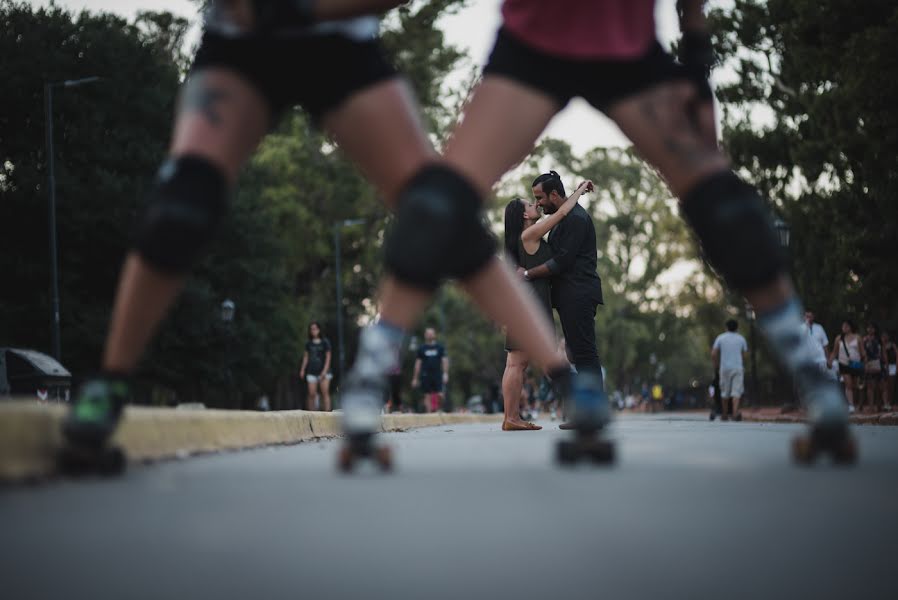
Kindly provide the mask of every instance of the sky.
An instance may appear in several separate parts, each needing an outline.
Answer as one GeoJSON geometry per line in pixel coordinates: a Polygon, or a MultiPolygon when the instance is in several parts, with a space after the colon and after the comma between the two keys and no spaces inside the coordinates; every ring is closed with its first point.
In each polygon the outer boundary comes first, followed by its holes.
{"type": "MultiPolygon", "coordinates": [[[[470,5],[456,14],[444,18],[441,23],[447,42],[466,50],[475,65],[482,67],[487,58],[499,25],[501,0],[469,0],[470,5]]],[[[544,135],[561,139],[569,143],[577,155],[597,146],[628,146],[628,142],[612,122],[580,100],[575,100],[551,122],[544,135]]],[[[112,12],[131,18],[140,10],[166,10],[193,20],[197,18],[197,5],[189,0],[56,0],[56,4],[77,11],[83,10],[112,12]]],[[[679,35],[675,9],[675,0],[658,0],[656,4],[656,17],[660,42],[666,46],[679,35]]],[[[48,5],[50,0],[34,0],[31,5],[48,5]]],[[[198,38],[199,33],[196,29],[192,34],[192,41],[198,38]]]]}

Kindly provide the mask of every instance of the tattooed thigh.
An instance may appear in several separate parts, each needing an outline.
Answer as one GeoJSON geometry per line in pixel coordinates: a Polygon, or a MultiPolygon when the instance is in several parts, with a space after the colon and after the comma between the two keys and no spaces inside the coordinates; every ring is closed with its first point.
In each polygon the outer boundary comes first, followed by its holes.
{"type": "Polygon", "coordinates": [[[193,113],[201,115],[211,126],[216,127],[223,125],[225,118],[226,105],[233,101],[233,93],[224,85],[215,81],[212,77],[199,73],[188,80],[183,91],[179,108],[182,113],[193,113]]]}

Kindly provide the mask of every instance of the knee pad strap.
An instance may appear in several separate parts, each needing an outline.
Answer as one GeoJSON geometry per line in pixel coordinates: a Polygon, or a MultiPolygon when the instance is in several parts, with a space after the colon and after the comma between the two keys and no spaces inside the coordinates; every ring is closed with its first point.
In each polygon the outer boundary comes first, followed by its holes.
{"type": "Polygon", "coordinates": [[[771,283],[786,270],[785,255],[772,224],[769,213],[758,193],[753,187],[743,182],[732,172],[727,171],[713,175],[697,184],[683,199],[681,210],[685,218],[694,230],[700,242],[705,259],[734,289],[743,292],[759,288],[771,283]]]}
{"type": "Polygon", "coordinates": [[[476,272],[494,255],[496,244],[495,239],[481,220],[481,198],[473,186],[453,170],[441,165],[433,165],[424,168],[411,180],[400,196],[396,221],[386,240],[385,255],[387,269],[400,280],[416,287],[433,290],[446,277],[463,278],[476,272]]]}
{"type": "Polygon", "coordinates": [[[162,271],[174,274],[183,274],[192,266],[214,234],[226,210],[228,185],[223,172],[206,159],[195,156],[182,156],[166,161],[159,170],[149,204],[138,228],[135,246],[137,250],[148,263],[162,271]]]}

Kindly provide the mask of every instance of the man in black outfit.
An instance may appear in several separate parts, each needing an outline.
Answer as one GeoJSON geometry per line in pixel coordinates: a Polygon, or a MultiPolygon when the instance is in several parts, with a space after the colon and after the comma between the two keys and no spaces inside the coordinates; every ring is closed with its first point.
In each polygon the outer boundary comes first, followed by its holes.
{"type": "MultiPolygon", "coordinates": [[[[597,350],[594,323],[597,306],[603,303],[601,280],[596,272],[597,256],[595,228],[590,216],[582,206],[576,205],[571,211],[549,234],[548,242],[554,257],[543,264],[523,272],[525,279],[550,277],[552,302],[560,318],[569,358],[579,372],[589,371],[601,378],[601,368],[597,350]]],[[[546,214],[552,214],[566,201],[566,195],[560,176],[554,171],[538,176],[533,183],[532,192],[535,200],[546,214]]]]}

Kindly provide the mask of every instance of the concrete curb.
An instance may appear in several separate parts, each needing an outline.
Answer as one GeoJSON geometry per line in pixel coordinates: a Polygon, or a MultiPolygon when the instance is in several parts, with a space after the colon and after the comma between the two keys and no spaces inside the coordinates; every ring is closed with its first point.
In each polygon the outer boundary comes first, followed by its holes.
{"type": "MultiPolygon", "coordinates": [[[[750,422],[787,423],[804,423],[807,421],[806,417],[803,413],[797,414],[760,414],[743,412],[743,420],[750,422]]],[[[849,419],[852,424],[863,425],[872,425],[893,426],[898,425],[898,412],[889,412],[891,413],[877,414],[851,415],[849,419]]]]}
{"type": "MultiPolygon", "coordinates": [[[[299,411],[268,412],[213,410],[184,410],[133,406],[127,408],[121,425],[112,440],[126,451],[129,461],[147,461],[186,456],[194,454],[280,444],[292,444],[319,438],[341,436],[340,414],[299,411]]],[[[66,409],[58,405],[42,405],[27,401],[0,402],[0,481],[12,481],[49,476],[55,473],[55,456],[62,443],[60,425],[66,409]]],[[[384,431],[399,431],[450,424],[500,422],[502,415],[434,414],[383,415],[380,428],[384,431]]]]}

